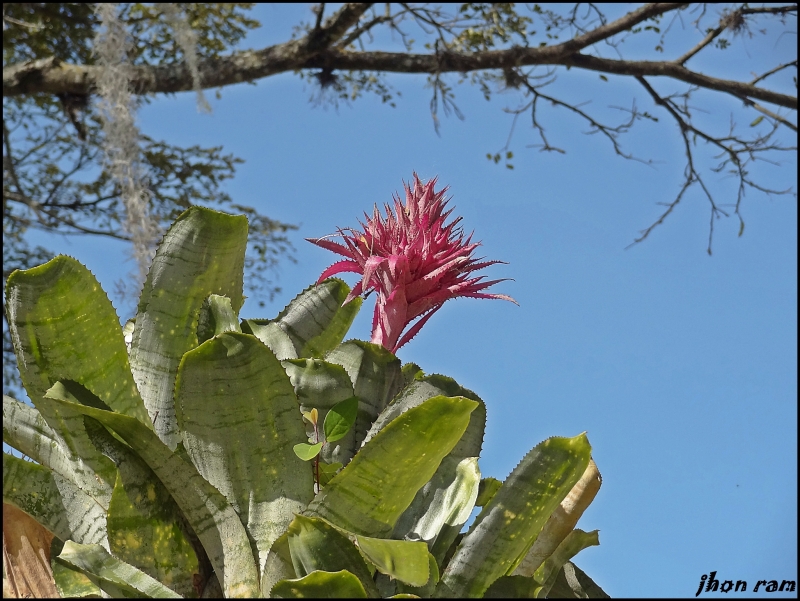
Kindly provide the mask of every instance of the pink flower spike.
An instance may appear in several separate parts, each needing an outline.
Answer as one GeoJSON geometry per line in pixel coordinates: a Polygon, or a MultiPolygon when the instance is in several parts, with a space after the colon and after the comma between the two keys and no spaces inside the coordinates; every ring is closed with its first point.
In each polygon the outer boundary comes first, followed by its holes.
{"type": "Polygon", "coordinates": [[[361,279],[348,296],[345,304],[363,292],[378,291],[373,321],[372,342],[382,345],[393,353],[414,337],[431,316],[450,298],[465,297],[499,299],[517,303],[511,296],[482,292],[502,280],[484,281],[485,276],[473,273],[501,261],[488,261],[471,256],[481,242],[472,242],[472,233],[466,239],[460,225],[461,217],[456,217],[448,224],[444,224],[454,208],[447,209],[446,188],[435,192],[436,177],[423,184],[415,172],[413,186],[405,184],[405,204],[397,194],[393,198],[393,206],[385,204],[385,219],[375,204],[372,217],[364,213],[365,223],[359,222],[361,229],[339,228],[338,235],[344,240],[344,244],[333,242],[326,237],[306,240],[346,258],[324,270],[318,281],[342,272],[361,273],[361,279]]]}

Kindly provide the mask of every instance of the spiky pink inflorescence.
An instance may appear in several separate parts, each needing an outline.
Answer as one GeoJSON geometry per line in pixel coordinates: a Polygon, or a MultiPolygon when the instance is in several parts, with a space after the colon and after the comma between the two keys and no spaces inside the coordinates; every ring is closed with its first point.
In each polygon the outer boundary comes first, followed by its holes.
{"type": "Polygon", "coordinates": [[[445,211],[447,201],[444,197],[447,187],[435,193],[436,177],[424,185],[415,172],[413,189],[405,183],[406,203],[402,204],[399,196],[394,195],[394,211],[387,203],[385,219],[375,205],[372,218],[365,213],[366,224],[359,222],[363,230],[337,228],[345,244],[329,241],[328,237],[306,240],[347,258],[330,266],[319,277],[318,282],[341,272],[361,273],[362,278],[345,300],[345,304],[364,292],[374,290],[378,293],[373,322],[372,342],[395,352],[412,338],[447,299],[463,297],[504,299],[516,303],[514,299],[506,295],[481,292],[502,280],[482,281],[485,276],[472,277],[473,272],[502,261],[486,261],[470,256],[481,243],[471,242],[472,234],[465,238],[458,217],[448,224],[444,223],[453,209],[445,211]],[[403,330],[417,318],[417,322],[403,335],[403,330]]]}

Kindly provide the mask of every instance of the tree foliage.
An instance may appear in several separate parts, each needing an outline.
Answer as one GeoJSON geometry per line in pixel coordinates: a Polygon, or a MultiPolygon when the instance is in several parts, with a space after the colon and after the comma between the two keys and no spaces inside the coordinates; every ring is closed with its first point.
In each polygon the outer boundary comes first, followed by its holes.
{"type": "MultiPolygon", "coordinates": [[[[547,123],[565,116],[608,141],[610,149],[622,158],[652,162],[627,148],[625,137],[638,123],[656,123],[681,141],[685,156],[681,182],[663,202],[663,211],[634,241],[641,242],[676,209],[689,190],[708,199],[710,254],[715,220],[733,213],[745,227],[740,210],[746,192],[785,193],[756,178],[754,164],[796,154],[797,59],[776,59],[772,68],[743,77],[703,71],[701,60],[756,37],[778,43],[784,35],[796,35],[797,4],[731,4],[649,3],[622,9],[589,4],[517,5],[508,3],[316,5],[281,43],[247,52],[236,48],[248,32],[262,25],[249,15],[253,4],[200,4],[121,4],[119,13],[130,34],[131,91],[145,104],[157,95],[216,88],[292,71],[313,83],[313,94],[319,102],[352,102],[366,94],[375,94],[392,107],[397,103],[396,74],[425,74],[431,93],[431,115],[438,131],[440,114],[462,117],[454,96],[459,85],[473,86],[488,99],[501,92],[516,96],[510,112],[510,133],[498,132],[507,142],[486,154],[491,161],[513,169],[520,118],[529,119],[533,146],[548,152],[566,152],[547,130],[547,123]],[[555,81],[588,71],[619,89],[621,118],[613,119],[602,108],[560,91],[555,81]],[[720,127],[701,116],[731,97],[753,115],[746,123],[720,127]],[[738,184],[734,198],[722,198],[708,182],[706,157],[716,157],[711,171],[731,175],[738,184]],[[196,57],[187,57],[173,18],[179,12],[190,26],[196,43],[196,57]],[[630,81],[642,92],[638,98],[625,99],[630,81]],[[677,30],[692,34],[675,38],[677,30]]],[[[73,3],[4,4],[4,130],[4,281],[12,269],[35,265],[52,253],[27,241],[27,230],[128,239],[119,188],[103,164],[104,136],[98,114],[96,88],[102,70],[91,46],[100,22],[93,5],[73,3]]],[[[192,204],[208,205],[247,214],[251,229],[247,260],[249,292],[263,298],[276,290],[271,269],[290,248],[286,234],[291,227],[232,201],[223,188],[241,160],[218,147],[182,147],[143,135],[139,141],[151,197],[151,214],[162,227],[192,204]]],[[[4,323],[4,383],[12,373],[6,366],[8,338],[4,323]]]]}

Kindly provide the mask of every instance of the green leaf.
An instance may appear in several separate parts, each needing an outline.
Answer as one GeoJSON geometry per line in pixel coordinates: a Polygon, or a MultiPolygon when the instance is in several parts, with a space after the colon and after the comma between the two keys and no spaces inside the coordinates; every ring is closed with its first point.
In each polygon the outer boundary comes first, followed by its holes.
{"type": "Polygon", "coordinates": [[[478,517],[451,560],[437,588],[436,596],[481,596],[497,578],[511,573],[530,547],[553,511],[583,474],[590,460],[591,448],[584,433],[573,438],[554,437],[542,442],[528,453],[510,475],[478,517]]]}
{"type": "Polygon", "coordinates": [[[117,479],[108,512],[108,532],[109,548],[115,557],[132,565],[185,597],[197,597],[196,578],[203,582],[210,576],[201,567],[201,561],[197,554],[205,555],[194,534],[185,524],[185,518],[172,497],[153,471],[126,445],[113,436],[97,420],[86,417],[87,430],[94,444],[118,466],[117,479]]]}
{"type": "Polygon", "coordinates": [[[283,331],[278,323],[267,320],[259,319],[247,319],[241,321],[241,328],[243,333],[252,335],[256,337],[272,351],[279,360],[296,359],[298,355],[291,338],[283,331]]]}
{"type": "Polygon", "coordinates": [[[404,388],[381,413],[375,420],[364,439],[366,443],[389,423],[410,408],[418,406],[434,396],[462,396],[475,401],[480,404],[471,414],[469,428],[452,452],[460,459],[479,456],[481,451],[486,419],[486,410],[485,403],[472,391],[459,385],[454,379],[437,374],[421,376],[404,388]]]}
{"type": "Polygon", "coordinates": [[[184,355],[177,374],[175,393],[175,408],[184,446],[201,476],[223,494],[241,519],[254,546],[262,570],[270,546],[313,497],[313,475],[309,466],[298,457],[296,445],[306,438],[297,399],[289,379],[273,353],[253,336],[234,332],[226,332],[211,339],[184,355]]]}
{"type": "Polygon", "coordinates": [[[466,458],[460,461],[451,455],[444,459],[441,465],[447,469],[437,470],[437,475],[449,475],[438,480],[435,475],[431,482],[432,493],[428,495],[429,500],[427,510],[417,521],[411,531],[412,534],[418,536],[427,543],[432,554],[440,565],[448,549],[469,518],[475,505],[480,481],[480,474],[477,457],[466,458]]]}
{"type": "Polygon", "coordinates": [[[342,464],[337,462],[329,464],[320,461],[319,467],[319,471],[320,485],[325,486],[336,474],[338,470],[342,468],[342,464]]]}
{"type": "Polygon", "coordinates": [[[483,598],[517,599],[518,598],[524,599],[537,598],[537,594],[543,589],[541,585],[534,577],[516,576],[502,576],[493,582],[484,594],[483,598]]]}
{"type": "Polygon", "coordinates": [[[371,574],[362,556],[347,536],[323,520],[299,515],[292,522],[287,530],[289,547],[293,566],[297,575],[301,577],[320,570],[331,572],[346,570],[358,578],[370,595],[377,596],[377,590],[374,585],[371,574]]]}
{"type": "MultiPolygon", "coordinates": [[[[194,466],[169,449],[152,430],[133,418],[83,405],[67,399],[53,398],[52,402],[62,407],[73,409],[95,419],[118,434],[152,469],[173,497],[201,542],[222,584],[224,595],[229,596],[257,595],[258,590],[258,577],[257,570],[246,532],[237,514],[223,496],[197,472],[194,466]]],[[[56,396],[57,390],[52,389],[47,394],[56,396]]]]}
{"type": "Polygon", "coordinates": [[[238,312],[243,303],[243,270],[248,228],[247,217],[233,216],[196,206],[184,212],[170,227],[157,251],[140,296],[130,355],[130,363],[134,378],[160,439],[173,451],[180,439],[173,400],[173,392],[179,364],[184,354],[198,345],[197,328],[200,309],[207,297],[212,294],[228,296],[233,313],[238,312]]]}
{"type": "Polygon", "coordinates": [[[451,398],[439,396],[428,400],[393,420],[359,451],[352,461],[323,488],[310,505],[306,514],[321,517],[346,530],[360,535],[384,537],[391,533],[397,519],[408,506],[417,492],[432,476],[445,456],[452,450],[468,426],[470,415],[479,403],[462,397],[451,398]]]}
{"type": "Polygon", "coordinates": [[[359,549],[366,559],[372,563],[378,571],[400,581],[415,587],[421,587],[429,581],[429,555],[426,543],[398,540],[382,539],[356,535],[356,539],[359,549]]]}
{"type": "Polygon", "coordinates": [[[360,581],[352,574],[345,570],[334,572],[315,571],[302,578],[289,580],[281,580],[273,587],[271,596],[277,598],[366,598],[367,595],[360,581]]]}
{"type": "Polygon", "coordinates": [[[61,540],[71,539],[88,543],[107,544],[106,535],[106,511],[99,503],[71,482],[40,465],[27,461],[4,452],[3,457],[3,501],[13,505],[31,516],[61,540]]]}
{"type": "Polygon", "coordinates": [[[436,558],[429,553],[427,555],[429,576],[428,581],[421,587],[416,587],[410,586],[400,581],[396,581],[398,593],[391,598],[399,598],[410,595],[416,598],[430,598],[433,594],[440,578],[439,569],[436,558]]]}
{"type": "MultiPolygon", "coordinates": [[[[326,356],[326,361],[343,366],[353,385],[353,394],[359,398],[359,407],[354,429],[355,436],[352,450],[353,454],[361,445],[369,428],[381,412],[404,385],[400,360],[382,346],[352,339],[340,345],[326,356]]],[[[348,461],[337,459],[347,466],[348,461]]]]}
{"type": "Polygon", "coordinates": [[[301,443],[294,445],[293,450],[297,457],[304,461],[309,461],[315,458],[318,454],[324,443],[320,442],[315,444],[301,443]]]}
{"type": "Polygon", "coordinates": [[[599,75],[599,76],[601,80],[607,82],[608,80],[608,78],[604,75],[599,75]]]}
{"type": "MultiPolygon", "coordinates": [[[[3,395],[3,441],[54,472],[84,491],[106,510],[110,501],[113,484],[109,484],[106,479],[113,481],[116,477],[116,471],[112,463],[94,448],[87,436],[84,427],[84,419],[82,414],[72,413],[72,418],[67,421],[73,432],[65,431],[66,440],[50,427],[37,409],[10,397],[3,395]],[[82,459],[69,449],[69,441],[75,441],[79,433],[81,437],[77,444],[73,444],[73,449],[80,448],[87,460],[82,459]],[[100,470],[100,474],[87,468],[87,466],[97,466],[100,470]]],[[[52,408],[46,399],[38,402],[51,416],[56,423],[68,414],[67,409],[59,413],[57,408],[52,408]]]]}
{"type": "Polygon", "coordinates": [[[330,409],[325,418],[323,427],[326,442],[330,443],[339,440],[345,436],[355,422],[358,408],[358,398],[354,396],[338,403],[330,409]]]}
{"type": "Polygon", "coordinates": [[[502,482],[492,477],[482,478],[480,483],[476,505],[477,506],[483,507],[489,503],[502,484],[502,482]]]}
{"type": "MultiPolygon", "coordinates": [[[[352,383],[346,371],[341,366],[318,359],[309,358],[283,361],[282,365],[288,374],[300,402],[302,412],[317,409],[321,419],[325,420],[329,409],[338,403],[354,396],[352,383]]],[[[347,464],[355,451],[355,433],[353,427],[335,444],[324,445],[319,457],[326,462],[347,464]]]]}
{"type": "Polygon", "coordinates": [[[548,595],[565,563],[570,560],[582,550],[590,546],[599,546],[599,538],[597,530],[588,533],[576,528],[565,538],[549,558],[534,572],[534,577],[537,581],[542,583],[542,590],[537,594],[540,599],[548,595]]]}
{"type": "Polygon", "coordinates": [[[148,575],[132,566],[112,556],[101,545],[83,545],[67,540],[58,559],[66,564],[95,577],[103,584],[109,583],[120,590],[125,596],[152,598],[180,598],[182,597],[148,575]]]}
{"type": "MultiPolygon", "coordinates": [[[[435,474],[417,493],[413,501],[396,523],[392,538],[399,539],[410,537],[414,539],[421,538],[427,542],[431,551],[441,564],[444,555],[470,515],[477,491],[477,486],[467,474],[470,470],[461,465],[465,459],[478,457],[481,451],[486,419],[486,405],[471,391],[462,387],[452,378],[434,374],[420,377],[407,386],[380,415],[367,435],[367,441],[394,418],[410,408],[417,406],[429,398],[439,395],[450,396],[463,396],[479,403],[478,407],[472,412],[467,430],[450,453],[441,463],[435,474]]],[[[473,472],[478,473],[476,465],[473,472]]]]}
{"type": "Polygon", "coordinates": [[[611,598],[594,581],[575,565],[567,561],[559,572],[554,584],[549,593],[549,598],[590,598],[594,599],[605,598],[611,598]]]}
{"type": "Polygon", "coordinates": [[[763,121],[764,117],[763,115],[756,117],[756,119],[751,122],[750,126],[753,127],[757,126],[758,125],[763,121]]]}
{"type": "Polygon", "coordinates": [[[320,358],[341,343],[360,308],[362,300],[359,296],[342,306],[351,289],[342,279],[330,278],[318,284],[308,287],[290,302],[280,313],[275,320],[292,341],[298,357],[313,357],[320,358]]]}
{"type": "Polygon", "coordinates": [[[407,386],[416,379],[424,377],[424,372],[416,363],[410,362],[403,365],[401,369],[405,385],[407,386]]]}
{"type": "MultiPolygon", "coordinates": [[[[69,379],[78,382],[90,390],[114,411],[131,416],[146,424],[150,421],[132,376],[126,347],[118,318],[110,301],[92,273],[75,259],[61,254],[44,265],[24,271],[16,271],[9,276],[6,289],[8,322],[24,386],[34,405],[56,381],[69,379]]],[[[47,415],[43,415],[53,429],[60,431],[47,415]]]]}
{"type": "Polygon", "coordinates": [[[199,314],[197,332],[198,342],[201,343],[218,334],[229,331],[237,332],[241,332],[238,318],[232,307],[230,299],[228,297],[212,294],[204,301],[199,314]]]}
{"type": "Polygon", "coordinates": [[[194,587],[194,575],[200,573],[199,560],[191,544],[183,531],[173,508],[174,502],[155,476],[149,481],[124,483],[119,474],[108,514],[108,534],[110,547],[116,557],[132,565],[185,597],[198,597],[194,587]]]}
{"type": "Polygon", "coordinates": [[[51,547],[51,559],[50,563],[56,588],[62,598],[102,597],[102,590],[99,585],[97,577],[88,576],[76,568],[58,560],[58,556],[63,548],[64,542],[54,537],[51,547]]]}
{"type": "Polygon", "coordinates": [[[268,554],[266,563],[261,576],[261,593],[262,597],[270,597],[273,587],[278,581],[286,579],[295,579],[297,575],[292,564],[291,555],[288,542],[288,533],[284,532],[273,544],[268,554]]]}

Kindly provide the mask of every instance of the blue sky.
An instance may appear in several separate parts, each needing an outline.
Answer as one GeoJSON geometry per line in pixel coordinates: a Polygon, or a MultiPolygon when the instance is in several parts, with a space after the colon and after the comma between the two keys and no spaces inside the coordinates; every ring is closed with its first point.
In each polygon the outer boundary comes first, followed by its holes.
{"type": "MultiPolygon", "coordinates": [[[[626,149],[659,162],[653,167],[616,157],[608,143],[562,109],[542,108],[549,139],[567,154],[539,152],[527,117],[520,118],[513,141],[514,171],[485,159],[504,146],[512,119],[501,109],[518,105],[515,93],[498,94],[488,104],[474,87],[456,88],[456,101],[467,119],[442,118],[440,138],[433,128],[424,76],[395,74],[389,81],[403,94],[394,110],[369,96],[338,108],[316,108],[308,101],[315,89],[291,73],[224,89],[220,101],[209,91],[213,114],[198,115],[193,94],[160,97],[140,111],[139,126],[145,134],[177,144],[220,145],[246,161],[225,188],[234,201],[301,228],[292,235],[297,263],[282,262],[278,282],[285,291],[265,308],[246,302],[241,317],[271,317],[333,262],[335,256],[302,240],[356,225],[363,212],[389,200],[415,172],[446,185],[466,230],[484,243],[480,254],[509,262],[486,270],[491,278],[513,278],[494,287],[520,303],[464,299],[449,302],[398,355],[432,373],[448,374],[486,400],[489,415],[481,469],[484,475],[504,478],[531,447],[551,435],[572,436],[586,430],[605,482],[578,527],[600,530],[601,546],[582,551],[575,562],[612,596],[694,596],[701,575],[716,570],[718,579],[797,580],[797,201],[794,195],[769,197],[749,191],[742,209],[747,228],[740,238],[736,218],[716,222],[712,257],[706,254],[710,206],[695,188],[646,242],[625,250],[639,231],[655,220],[680,187],[684,156],[677,129],[634,83],[611,76],[603,83],[596,73],[569,71],[548,90],[613,120],[622,114],[607,105],[630,106],[631,101],[660,118],[659,123],[640,123],[624,140],[626,149]]],[[[796,56],[796,36],[753,36],[734,49],[702,56],[690,66],[726,77],[761,71],[796,56]]],[[[121,243],[59,238],[42,240],[50,249],[79,257],[96,275],[107,291],[132,268],[121,243]]],[[[244,49],[282,41],[308,9],[301,5],[265,5],[254,12],[265,26],[248,37],[244,49]]],[[[700,91],[694,103],[711,111],[698,121],[709,128],[735,120],[746,128],[756,115],[742,111],[741,101],[700,91]]],[[[773,188],[796,187],[796,157],[787,154],[781,167],[763,164],[752,170],[773,188]]],[[[676,57],[701,37],[686,20],[664,55],[676,57]]],[[[723,203],[735,198],[735,180],[704,172],[723,203]]],[[[373,297],[368,299],[350,334],[368,340],[373,297]]],[[[655,42],[633,39],[622,49],[625,57],[641,57],[655,42]]],[[[680,89],[668,82],[651,82],[661,91],[680,89]]],[[[703,165],[712,153],[700,148],[703,165]]]]}

